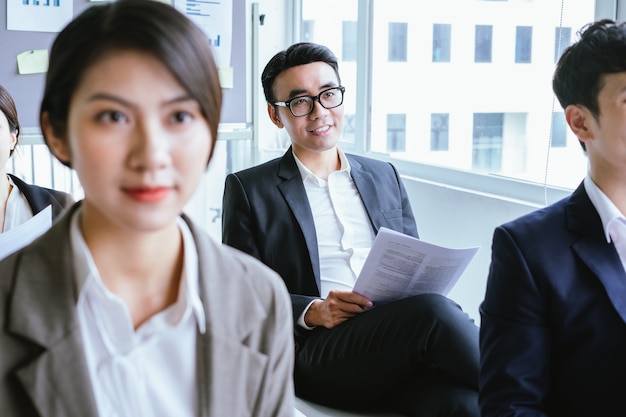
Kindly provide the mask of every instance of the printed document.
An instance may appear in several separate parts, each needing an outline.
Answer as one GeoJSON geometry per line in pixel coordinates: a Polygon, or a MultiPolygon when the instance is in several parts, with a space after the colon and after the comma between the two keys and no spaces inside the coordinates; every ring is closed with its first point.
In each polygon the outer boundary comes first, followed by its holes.
{"type": "Polygon", "coordinates": [[[460,249],[454,249],[438,246],[399,232],[383,227],[379,231],[354,287],[353,291],[366,297],[377,305],[424,293],[435,293],[446,295],[456,283],[477,252],[479,247],[460,249]]]}

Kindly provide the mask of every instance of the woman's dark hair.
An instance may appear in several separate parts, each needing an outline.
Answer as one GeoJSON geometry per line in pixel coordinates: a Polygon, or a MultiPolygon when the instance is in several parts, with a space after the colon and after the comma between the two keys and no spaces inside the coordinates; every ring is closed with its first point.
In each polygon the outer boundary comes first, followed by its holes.
{"type": "MultiPolygon", "coordinates": [[[[60,32],[52,45],[40,113],[40,123],[47,122],[56,136],[67,139],[67,121],[71,99],[88,68],[108,53],[123,50],[134,50],[149,54],[159,60],[199,105],[208,123],[214,145],[221,115],[222,94],[218,71],[207,35],[193,22],[173,7],[161,2],[152,0],[118,0],[115,2],[93,6],[81,13],[60,32]]],[[[210,160],[214,147],[211,146],[210,160]]],[[[69,161],[60,161],[68,165],[69,161]]]]}
{"type": "Polygon", "coordinates": [[[338,68],[338,60],[330,49],[322,45],[304,42],[295,44],[284,50],[276,54],[268,63],[262,72],[261,79],[265,97],[268,103],[273,103],[277,100],[273,91],[273,87],[275,80],[279,74],[292,67],[318,62],[325,62],[333,68],[336,74],[339,84],[341,84],[338,68]]]}
{"type": "MultiPolygon", "coordinates": [[[[0,111],[4,114],[8,121],[9,129],[11,133],[15,133],[19,144],[19,128],[20,130],[18,115],[16,106],[14,101],[7,89],[0,85],[0,111]]],[[[10,150],[10,156],[14,154],[15,148],[10,150]]]]}

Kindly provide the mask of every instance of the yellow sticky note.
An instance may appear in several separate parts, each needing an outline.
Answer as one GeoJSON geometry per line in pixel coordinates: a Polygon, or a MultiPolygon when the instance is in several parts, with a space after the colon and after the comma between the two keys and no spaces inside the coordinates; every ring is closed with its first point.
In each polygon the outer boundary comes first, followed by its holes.
{"type": "Polygon", "coordinates": [[[31,50],[18,54],[17,57],[18,70],[19,74],[28,74],[43,73],[47,72],[48,66],[48,50],[44,49],[45,50],[31,50]]]}
{"type": "Polygon", "coordinates": [[[233,88],[234,84],[233,77],[233,67],[219,67],[219,73],[220,83],[222,88],[233,88]]]}

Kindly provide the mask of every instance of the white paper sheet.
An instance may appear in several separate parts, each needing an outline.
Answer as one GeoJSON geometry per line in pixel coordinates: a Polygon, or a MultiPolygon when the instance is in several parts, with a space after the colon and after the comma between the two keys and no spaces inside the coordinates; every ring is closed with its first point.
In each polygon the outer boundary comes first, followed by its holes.
{"type": "Polygon", "coordinates": [[[7,0],[7,30],[50,32],[59,32],[73,17],[73,0],[7,0]]]}
{"type": "Polygon", "coordinates": [[[174,0],[174,6],[202,29],[208,37],[213,48],[214,57],[219,68],[227,68],[231,66],[233,7],[233,0],[216,0],[212,1],[192,0],[174,0]]]}
{"type": "Polygon", "coordinates": [[[477,252],[479,247],[460,249],[453,249],[435,245],[404,234],[383,227],[379,230],[367,259],[355,284],[353,291],[363,295],[376,304],[382,304],[422,293],[438,293],[446,296],[465,270],[477,252]]]}

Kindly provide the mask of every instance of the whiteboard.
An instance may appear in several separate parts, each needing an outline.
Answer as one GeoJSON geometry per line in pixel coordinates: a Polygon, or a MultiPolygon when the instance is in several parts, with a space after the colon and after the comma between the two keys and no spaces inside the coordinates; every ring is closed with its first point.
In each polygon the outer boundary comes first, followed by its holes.
{"type": "MultiPolygon", "coordinates": [[[[35,127],[39,132],[39,122],[38,118],[40,103],[43,92],[45,77],[44,73],[20,75],[17,68],[17,54],[30,50],[45,49],[49,50],[57,34],[52,32],[11,31],[7,30],[6,2],[2,1],[0,5],[0,50],[3,54],[0,58],[0,82],[12,95],[16,103],[22,130],[29,130],[35,127]]],[[[231,62],[233,69],[233,88],[223,89],[222,123],[248,123],[247,114],[246,93],[249,81],[246,77],[247,44],[251,41],[246,36],[246,13],[245,0],[233,0],[233,22],[231,62]]],[[[78,14],[88,7],[99,3],[86,0],[74,0],[74,15],[78,14]]]]}

